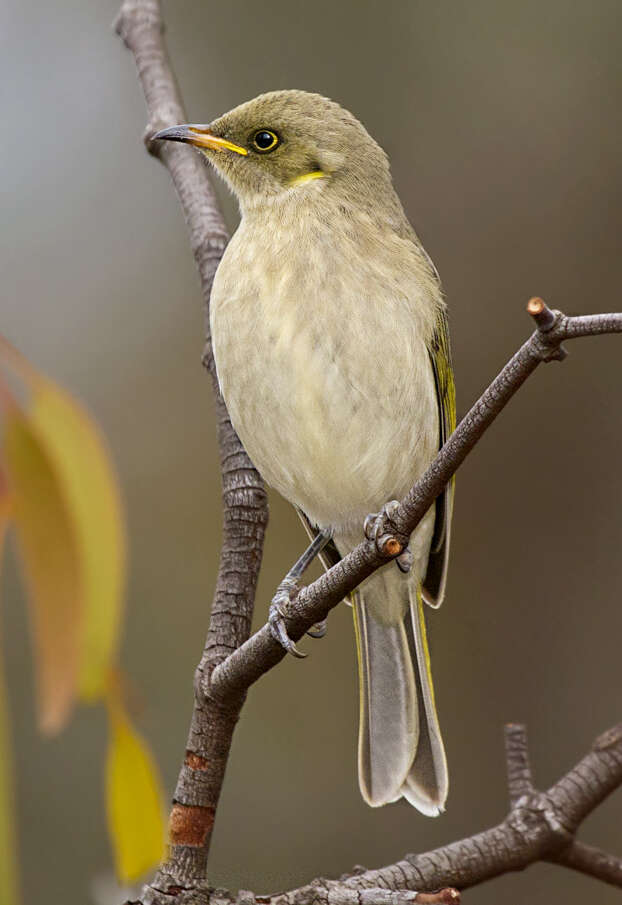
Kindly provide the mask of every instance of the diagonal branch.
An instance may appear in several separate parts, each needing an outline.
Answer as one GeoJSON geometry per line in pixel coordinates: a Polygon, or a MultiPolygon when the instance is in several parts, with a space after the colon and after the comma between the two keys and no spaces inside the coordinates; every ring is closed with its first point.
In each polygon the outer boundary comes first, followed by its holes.
{"type": "MultiPolygon", "coordinates": [[[[186,754],[177,783],[169,827],[171,845],[169,865],[163,868],[155,882],[165,889],[205,882],[207,858],[216,808],[222,786],[233,732],[245,694],[231,695],[224,706],[204,693],[212,670],[250,635],[254,599],[268,514],[266,494],[260,477],[248,458],[232,426],[218,388],[209,335],[208,305],[215,272],[229,238],[204,164],[192,149],[170,143],[160,143],[157,149],[172,178],[184,212],[194,256],[199,271],[206,312],[206,346],[204,361],[213,379],[223,491],[223,543],[205,648],[195,676],[195,698],[186,754]]],[[[187,119],[166,51],[159,0],[124,0],[114,27],[134,56],[149,113],[148,136],[154,131],[187,119]]]]}
{"type": "MultiPolygon", "coordinates": [[[[558,311],[552,311],[539,299],[532,299],[526,308],[536,322],[536,330],[513,356],[462,420],[421,478],[413,487],[379,533],[381,544],[369,540],[363,541],[350,553],[314,582],[298,591],[289,602],[287,626],[290,637],[296,641],[316,623],[325,619],[330,611],[374,571],[401,552],[412,532],[467,456],[512,397],[541,362],[564,359],[566,352],[561,345],[565,340],[608,333],[622,332],[622,313],[615,313],[570,317],[558,311]]],[[[239,695],[284,657],[285,653],[267,624],[216,668],[211,678],[210,693],[222,701],[239,695]]]]}
{"type": "Polygon", "coordinates": [[[616,857],[597,848],[575,840],[570,846],[555,857],[547,859],[554,863],[562,865],[593,877],[608,884],[622,888],[622,858],[616,857]]]}

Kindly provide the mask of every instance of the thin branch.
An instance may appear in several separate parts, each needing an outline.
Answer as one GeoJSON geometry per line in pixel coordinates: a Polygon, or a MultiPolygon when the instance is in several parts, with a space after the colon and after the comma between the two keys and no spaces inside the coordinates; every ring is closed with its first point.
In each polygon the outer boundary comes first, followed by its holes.
{"type": "MultiPolygon", "coordinates": [[[[327,905],[460,905],[461,897],[459,891],[453,888],[445,888],[431,893],[419,892],[412,890],[393,890],[382,887],[357,888],[337,882],[325,888],[326,880],[315,881],[313,888],[318,890],[318,902],[327,905]]],[[[280,893],[275,896],[256,895],[246,890],[240,890],[235,898],[226,890],[214,890],[209,896],[209,905],[267,905],[285,896],[289,897],[297,894],[300,890],[295,890],[289,893],[280,893]]]]}
{"type": "Polygon", "coordinates": [[[622,858],[616,857],[597,848],[575,840],[570,846],[555,858],[547,859],[554,863],[565,866],[614,886],[622,888],[622,858]]]}
{"type": "MultiPolygon", "coordinates": [[[[540,363],[563,359],[566,353],[562,346],[564,341],[585,336],[622,332],[622,313],[613,313],[570,317],[558,311],[552,311],[539,299],[532,299],[526,307],[536,323],[536,331],[513,356],[462,420],[424,474],[409,492],[380,532],[381,545],[366,539],[321,577],[292,596],[288,610],[287,626],[290,637],[298,641],[312,625],[325,619],[330,611],[374,571],[382,566],[405,546],[409,536],[470,452],[512,397],[540,363]]],[[[210,693],[222,701],[238,696],[286,655],[266,624],[243,645],[232,653],[211,675],[210,693]]]]}
{"type": "Polygon", "coordinates": [[[513,809],[522,797],[533,793],[533,786],[529,759],[526,726],[520,724],[508,724],[505,729],[506,761],[510,805],[513,809]]]}
{"type": "MultiPolygon", "coordinates": [[[[459,891],[453,888],[443,888],[437,892],[429,893],[406,890],[392,890],[380,887],[375,887],[360,889],[349,887],[343,884],[337,884],[327,889],[327,905],[460,905],[461,897],[459,891]]],[[[275,900],[270,897],[260,897],[255,899],[255,903],[270,903],[275,900]]],[[[239,896],[236,905],[240,905],[239,896]]]]}
{"type": "MultiPolygon", "coordinates": [[[[169,827],[171,845],[168,862],[157,876],[154,884],[164,890],[205,882],[208,852],[216,808],[222,786],[233,732],[245,695],[230,696],[225,707],[205,693],[212,670],[249,636],[257,581],[268,514],[266,494],[260,477],[248,458],[232,426],[218,388],[210,345],[208,307],[214,275],[229,237],[203,162],[192,149],[170,143],[159,143],[157,151],[171,175],[185,215],[205,303],[206,343],[204,361],[213,379],[223,491],[223,540],[218,574],[205,647],[195,678],[195,698],[185,759],[178,778],[169,827]]],[[[147,134],[187,119],[167,55],[158,0],[125,0],[114,27],[134,56],[150,117],[147,134]]]]}

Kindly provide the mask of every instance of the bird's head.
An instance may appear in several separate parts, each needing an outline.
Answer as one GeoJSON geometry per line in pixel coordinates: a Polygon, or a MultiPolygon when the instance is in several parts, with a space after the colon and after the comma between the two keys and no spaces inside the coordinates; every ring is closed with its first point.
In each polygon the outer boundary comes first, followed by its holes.
{"type": "Polygon", "coordinates": [[[186,142],[200,149],[228,183],[238,198],[243,209],[262,205],[287,194],[308,191],[310,184],[323,191],[336,186],[342,196],[352,195],[359,202],[367,194],[377,195],[390,180],[386,155],[356,118],[333,101],[316,94],[293,90],[266,93],[235,108],[207,125],[178,125],[158,132],[153,139],[186,142]]]}

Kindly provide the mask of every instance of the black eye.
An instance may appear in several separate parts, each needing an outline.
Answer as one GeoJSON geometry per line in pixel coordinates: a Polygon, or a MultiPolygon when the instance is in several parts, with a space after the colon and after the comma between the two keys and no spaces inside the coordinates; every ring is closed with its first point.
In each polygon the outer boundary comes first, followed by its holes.
{"type": "Polygon", "coordinates": [[[261,129],[254,133],[251,139],[251,142],[254,148],[258,151],[264,153],[274,150],[280,142],[278,135],[273,131],[265,129],[261,129]]]}

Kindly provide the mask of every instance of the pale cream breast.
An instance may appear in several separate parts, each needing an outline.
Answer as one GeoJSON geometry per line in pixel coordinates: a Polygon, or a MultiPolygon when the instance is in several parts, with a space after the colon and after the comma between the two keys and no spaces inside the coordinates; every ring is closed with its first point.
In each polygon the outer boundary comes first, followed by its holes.
{"type": "Polygon", "coordinates": [[[433,374],[428,351],[440,298],[415,244],[389,230],[379,239],[376,227],[368,222],[327,223],[326,216],[300,217],[295,210],[284,210],[267,223],[258,217],[245,217],[227,249],[216,276],[211,303],[211,329],[219,382],[233,423],[252,460],[267,481],[319,525],[335,527],[340,534],[359,528],[363,518],[389,499],[400,497],[427,466],[438,446],[438,417],[433,374]]]}

